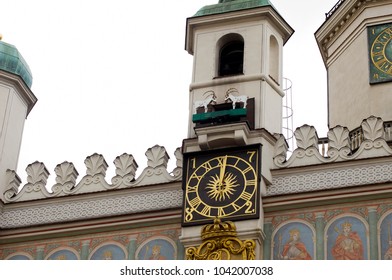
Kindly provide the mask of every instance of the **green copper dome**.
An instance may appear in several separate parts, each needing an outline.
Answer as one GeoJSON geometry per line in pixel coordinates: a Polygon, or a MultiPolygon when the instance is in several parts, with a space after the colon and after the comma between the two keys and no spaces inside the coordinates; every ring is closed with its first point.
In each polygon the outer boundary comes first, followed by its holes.
{"type": "Polygon", "coordinates": [[[273,6],[269,0],[219,0],[219,3],[217,4],[205,6],[198,11],[194,16],[202,16],[222,13],[253,8],[267,6],[273,6]]]}
{"type": "Polygon", "coordinates": [[[19,52],[16,47],[10,44],[0,41],[0,70],[3,70],[19,76],[20,76],[29,88],[31,87],[32,83],[32,75],[30,69],[28,65],[22,56],[19,52]]]}

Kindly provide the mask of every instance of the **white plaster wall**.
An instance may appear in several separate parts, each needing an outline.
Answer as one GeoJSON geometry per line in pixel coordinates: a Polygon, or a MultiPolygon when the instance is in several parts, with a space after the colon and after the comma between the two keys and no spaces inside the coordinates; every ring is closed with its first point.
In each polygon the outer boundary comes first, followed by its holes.
{"type": "Polygon", "coordinates": [[[193,104],[199,100],[205,100],[203,94],[209,90],[213,90],[217,97],[217,103],[223,103],[226,92],[230,88],[236,88],[240,95],[246,95],[250,98],[255,98],[255,128],[264,128],[273,133],[281,133],[282,115],[282,98],[276,91],[276,90],[260,79],[250,78],[259,75],[269,76],[270,57],[269,52],[270,45],[269,41],[271,34],[277,39],[279,47],[278,65],[279,69],[278,83],[282,81],[282,52],[283,40],[277,29],[266,20],[258,18],[257,20],[243,21],[240,20],[233,23],[214,24],[199,27],[194,30],[194,60],[193,71],[189,102],[189,120],[188,137],[192,138],[196,136],[193,129],[192,118],[194,111],[193,104]],[[218,62],[217,51],[217,42],[224,36],[231,33],[240,34],[244,39],[244,75],[228,77],[222,77],[214,79],[217,75],[218,62]]]}
{"type": "Polygon", "coordinates": [[[18,161],[25,119],[27,112],[27,106],[23,100],[14,89],[15,88],[5,85],[0,85],[0,197],[2,200],[4,190],[6,186],[6,179],[5,174],[7,169],[16,170],[18,161]]]}
{"type": "Polygon", "coordinates": [[[216,72],[218,60],[216,56],[216,47],[218,40],[227,34],[234,33],[242,35],[244,39],[244,70],[245,74],[259,73],[263,71],[262,65],[264,65],[262,57],[263,41],[263,28],[264,24],[255,22],[247,23],[245,27],[241,22],[237,22],[234,24],[218,25],[206,28],[199,28],[195,33],[195,45],[194,54],[195,58],[194,71],[192,82],[202,82],[210,80],[217,76],[216,72]]]}
{"type": "Polygon", "coordinates": [[[367,31],[367,27],[392,21],[391,11],[392,5],[385,5],[381,4],[371,7],[364,8],[361,12],[347,22],[344,30],[329,43],[327,52],[328,56],[326,63],[328,74],[329,126],[332,128],[337,125],[347,126],[350,130],[360,126],[362,120],[372,115],[380,117],[385,121],[392,120],[392,112],[390,105],[392,102],[392,83],[369,85],[369,65],[367,31]]]}
{"type": "Polygon", "coordinates": [[[372,115],[379,117],[386,121],[392,120],[392,112],[391,108],[392,100],[392,83],[377,84],[369,85],[369,61],[368,54],[367,33],[366,28],[357,39],[340,55],[339,59],[332,64],[328,70],[329,82],[328,80],[329,90],[329,116],[330,128],[339,125],[343,125],[351,129],[358,127],[362,120],[372,115]]]}

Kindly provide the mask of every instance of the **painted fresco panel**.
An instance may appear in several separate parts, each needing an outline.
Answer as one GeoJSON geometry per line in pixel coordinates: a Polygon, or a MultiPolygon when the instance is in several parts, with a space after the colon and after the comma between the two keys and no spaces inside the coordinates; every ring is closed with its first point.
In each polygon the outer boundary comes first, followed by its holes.
{"type": "Polygon", "coordinates": [[[49,255],[48,260],[78,260],[78,259],[77,255],[73,252],[67,249],[61,249],[49,255]]]}
{"type": "Polygon", "coordinates": [[[273,259],[280,260],[307,260],[314,259],[314,234],[310,227],[304,223],[298,222],[291,222],[282,226],[275,234],[273,239],[274,243],[273,252],[273,259]]]}
{"type": "MultiPolygon", "coordinates": [[[[85,259],[98,260],[111,259],[115,260],[136,259],[163,259],[172,260],[177,259],[177,245],[179,236],[181,232],[179,225],[177,224],[172,227],[165,226],[159,227],[155,227],[153,231],[149,228],[142,228],[138,231],[133,230],[117,232],[109,232],[105,234],[82,235],[73,239],[62,238],[62,239],[43,240],[36,244],[19,244],[15,247],[0,246],[0,259],[27,259],[23,256],[31,256],[30,259],[40,258],[47,259],[85,259]]],[[[180,257],[182,258],[181,252],[180,257]]]]}
{"type": "Polygon", "coordinates": [[[124,260],[126,259],[126,255],[123,249],[119,246],[115,244],[107,244],[100,247],[96,250],[93,253],[90,259],[93,260],[124,260]]]}
{"type": "Polygon", "coordinates": [[[8,258],[8,260],[30,260],[31,258],[25,255],[20,254],[16,254],[8,258]]]}
{"type": "Polygon", "coordinates": [[[380,227],[380,239],[381,255],[381,259],[386,260],[392,260],[392,213],[389,213],[382,221],[380,227]]]}
{"type": "Polygon", "coordinates": [[[176,256],[175,252],[176,252],[175,248],[173,244],[167,240],[162,238],[158,238],[147,241],[146,243],[145,243],[138,249],[137,254],[137,259],[140,260],[174,260],[176,256]]]}
{"type": "Polygon", "coordinates": [[[327,259],[332,260],[355,260],[368,259],[367,240],[367,231],[365,226],[363,222],[359,219],[355,217],[349,216],[338,218],[329,225],[327,229],[327,259]]]}

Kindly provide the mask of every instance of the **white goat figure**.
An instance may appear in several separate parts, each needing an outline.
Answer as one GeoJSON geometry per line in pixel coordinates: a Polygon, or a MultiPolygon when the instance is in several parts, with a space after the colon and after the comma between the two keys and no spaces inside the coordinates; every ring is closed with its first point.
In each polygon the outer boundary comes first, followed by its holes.
{"type": "Polygon", "coordinates": [[[194,111],[195,115],[197,113],[197,109],[201,107],[204,107],[204,112],[207,112],[207,108],[210,103],[215,102],[217,98],[214,91],[211,90],[204,93],[203,96],[208,93],[210,93],[204,100],[200,100],[194,101],[194,111]]]}
{"type": "Polygon", "coordinates": [[[241,102],[243,102],[244,105],[243,108],[246,108],[248,98],[249,97],[244,95],[236,96],[235,96],[231,93],[234,92],[238,93],[238,90],[234,88],[231,88],[227,90],[225,97],[225,101],[229,100],[229,98],[232,102],[233,109],[235,109],[236,105],[236,103],[241,102]]]}

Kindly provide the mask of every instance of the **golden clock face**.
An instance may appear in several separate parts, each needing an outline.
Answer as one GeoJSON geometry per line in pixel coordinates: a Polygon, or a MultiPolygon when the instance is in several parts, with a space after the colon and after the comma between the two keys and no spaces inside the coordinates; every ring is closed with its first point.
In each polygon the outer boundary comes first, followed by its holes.
{"type": "Polygon", "coordinates": [[[392,79],[392,24],[385,24],[381,25],[373,26],[368,28],[369,52],[370,84],[391,81],[392,79]]]}
{"type": "Polygon", "coordinates": [[[217,217],[223,219],[228,218],[232,220],[257,218],[259,214],[258,207],[260,156],[260,145],[255,146],[249,146],[239,149],[231,149],[198,153],[184,154],[184,176],[183,180],[184,194],[183,225],[189,225],[197,223],[209,222],[217,217]]]}

